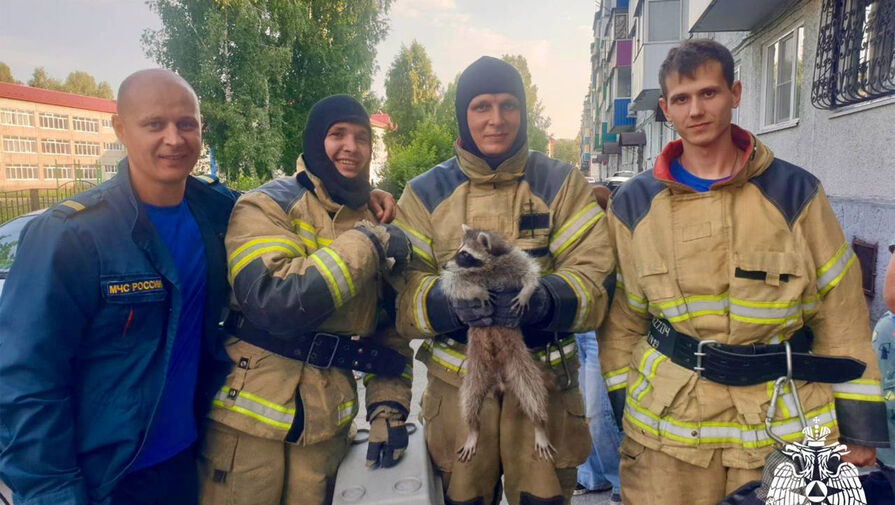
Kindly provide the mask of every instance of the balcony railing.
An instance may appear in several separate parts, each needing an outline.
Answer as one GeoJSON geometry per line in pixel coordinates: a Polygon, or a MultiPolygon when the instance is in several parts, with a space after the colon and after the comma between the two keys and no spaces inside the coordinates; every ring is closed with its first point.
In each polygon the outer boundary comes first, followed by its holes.
{"type": "Polygon", "coordinates": [[[787,0],[689,0],[689,32],[698,32],[750,31],[763,22],[770,20],[773,13],[788,2],[787,0]]]}
{"type": "Polygon", "coordinates": [[[610,118],[609,133],[619,133],[633,131],[636,123],[636,119],[628,116],[628,107],[631,101],[631,98],[615,98],[610,111],[610,118]]]}

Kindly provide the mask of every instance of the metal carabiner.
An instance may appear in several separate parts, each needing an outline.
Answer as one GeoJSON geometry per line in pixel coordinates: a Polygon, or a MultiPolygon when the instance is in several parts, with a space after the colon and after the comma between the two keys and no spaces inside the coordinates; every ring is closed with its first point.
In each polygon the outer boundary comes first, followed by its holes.
{"type": "Polygon", "coordinates": [[[787,442],[773,432],[773,427],[772,423],[776,412],[776,405],[778,400],[781,395],[786,394],[785,389],[787,384],[789,385],[799,419],[803,430],[807,426],[807,422],[802,407],[794,380],[792,378],[792,361],[791,350],[789,342],[784,342],[786,353],[787,374],[775,380],[773,387],[770,404],[767,411],[765,421],[765,430],[771,438],[782,445],[786,445],[787,442]]]}
{"type": "Polygon", "coordinates": [[[555,346],[559,352],[564,374],[566,379],[564,389],[570,387],[572,383],[572,377],[568,365],[566,356],[561,342],[558,337],[558,332],[553,332],[553,342],[547,344],[545,348],[545,360],[549,368],[553,368],[551,357],[551,346],[555,346]]]}

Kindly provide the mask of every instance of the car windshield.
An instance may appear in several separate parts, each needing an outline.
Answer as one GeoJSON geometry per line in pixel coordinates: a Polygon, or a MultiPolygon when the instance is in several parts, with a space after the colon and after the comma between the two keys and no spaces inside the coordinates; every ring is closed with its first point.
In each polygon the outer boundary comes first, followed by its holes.
{"type": "Polygon", "coordinates": [[[13,262],[15,255],[20,233],[25,226],[34,216],[24,216],[15,219],[0,226],[0,278],[5,278],[7,275],[13,262]]]}

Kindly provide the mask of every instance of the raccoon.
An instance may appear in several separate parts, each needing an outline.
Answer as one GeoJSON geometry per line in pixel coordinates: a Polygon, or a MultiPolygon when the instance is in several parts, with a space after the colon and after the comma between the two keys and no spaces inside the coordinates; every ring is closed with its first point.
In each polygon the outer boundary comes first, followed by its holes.
{"type": "MultiPolygon", "coordinates": [[[[479,412],[485,398],[497,391],[508,391],[516,397],[524,413],[533,424],[535,433],[535,449],[540,457],[553,461],[555,450],[547,437],[547,391],[539,368],[526,347],[520,329],[497,326],[468,328],[467,369],[459,390],[462,416],[468,427],[468,436],[464,444],[457,450],[460,462],[468,462],[475,455],[480,429],[479,412]]],[[[494,233],[471,229],[463,224],[464,235],[460,246],[453,258],[446,263],[441,274],[442,285],[447,297],[453,300],[478,300],[485,305],[491,303],[489,292],[522,288],[513,302],[512,309],[518,313],[526,310],[529,301],[539,282],[540,270],[535,260],[494,233]]]]}

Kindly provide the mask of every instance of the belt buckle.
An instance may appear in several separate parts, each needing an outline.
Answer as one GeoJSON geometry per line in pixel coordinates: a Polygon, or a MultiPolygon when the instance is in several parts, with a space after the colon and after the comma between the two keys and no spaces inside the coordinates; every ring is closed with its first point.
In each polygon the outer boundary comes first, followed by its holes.
{"type": "Polygon", "coordinates": [[[716,340],[702,340],[698,344],[697,349],[694,353],[694,356],[696,356],[696,364],[693,370],[697,373],[697,377],[701,379],[702,377],[702,373],[706,369],[702,366],[703,362],[703,358],[708,354],[702,350],[705,345],[717,344],[720,343],[716,340]]]}
{"type": "Polygon", "coordinates": [[[308,356],[306,362],[309,365],[319,369],[326,369],[330,368],[337,353],[340,336],[328,333],[315,333],[308,351],[308,356]],[[312,361],[315,357],[315,347],[321,342],[328,339],[333,342],[331,351],[325,365],[321,365],[312,361]]]}

